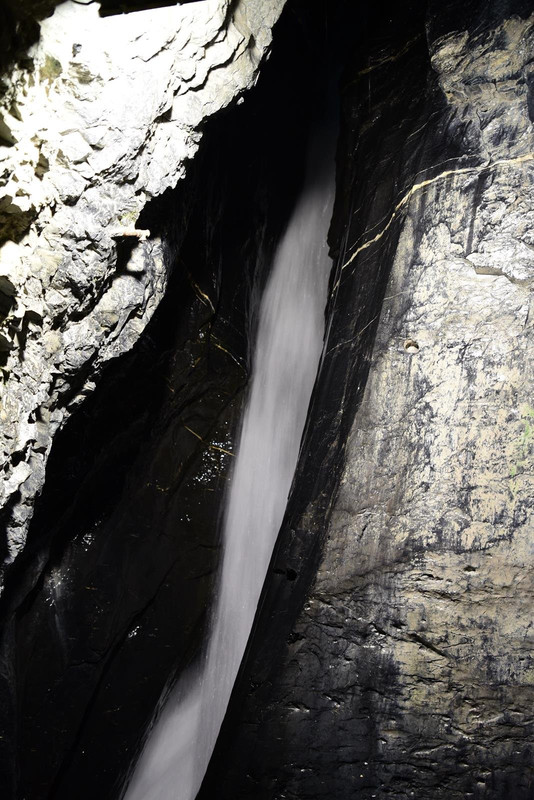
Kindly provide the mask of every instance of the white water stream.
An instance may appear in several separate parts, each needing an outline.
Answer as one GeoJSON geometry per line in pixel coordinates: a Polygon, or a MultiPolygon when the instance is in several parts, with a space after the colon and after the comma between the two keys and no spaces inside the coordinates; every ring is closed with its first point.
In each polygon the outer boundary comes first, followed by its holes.
{"type": "Polygon", "coordinates": [[[272,551],[282,521],[299,451],[299,447],[323,343],[325,303],[330,266],[326,241],[332,210],[334,165],[330,141],[321,136],[310,149],[305,186],[275,256],[273,268],[262,298],[250,393],[248,398],[224,520],[222,565],[206,651],[194,672],[178,682],[150,735],[125,796],[125,800],[195,800],[219,732],[252,625],[272,551]]]}

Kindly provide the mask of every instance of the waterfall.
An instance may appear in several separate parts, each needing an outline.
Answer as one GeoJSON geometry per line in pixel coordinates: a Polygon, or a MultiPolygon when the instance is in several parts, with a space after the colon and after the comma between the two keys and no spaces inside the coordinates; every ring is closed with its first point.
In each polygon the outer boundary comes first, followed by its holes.
{"type": "Polygon", "coordinates": [[[325,305],[330,267],[326,241],[332,209],[334,174],[332,136],[323,132],[315,136],[309,149],[305,184],[290,221],[278,247],[261,303],[251,382],[224,519],[222,563],[207,646],[200,664],[188,675],[178,681],[150,735],[125,796],[125,800],[193,800],[198,792],[219,732],[252,625],[264,579],[284,513],[299,452],[299,447],[323,342],[325,305]]]}

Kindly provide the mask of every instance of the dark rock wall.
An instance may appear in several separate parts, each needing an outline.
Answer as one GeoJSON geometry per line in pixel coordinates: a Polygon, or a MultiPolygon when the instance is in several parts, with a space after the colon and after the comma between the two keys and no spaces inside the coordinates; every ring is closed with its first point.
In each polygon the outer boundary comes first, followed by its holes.
{"type": "Polygon", "coordinates": [[[531,362],[527,356],[531,334],[533,141],[527,94],[534,46],[530,3],[432,3],[394,9],[380,4],[371,12],[342,17],[344,31],[361,40],[344,50],[342,132],[338,155],[338,196],[332,235],[338,258],[328,311],[329,332],[298,472],[239,682],[200,799],[393,798],[520,800],[534,797],[532,738],[532,532],[531,362]]]}
{"type": "MultiPolygon", "coordinates": [[[[217,550],[216,527],[217,507],[205,498],[222,497],[241,389],[246,381],[246,351],[224,331],[227,308],[236,306],[235,294],[240,292],[244,303],[246,294],[227,274],[215,281],[208,260],[215,257],[209,240],[203,253],[192,254],[197,261],[186,265],[188,247],[174,267],[173,286],[154,323],[133,354],[107,373],[100,388],[58,440],[50,462],[48,482],[29,534],[28,548],[5,590],[6,629],[3,641],[3,699],[10,712],[4,715],[10,744],[14,747],[11,797],[63,796],[62,783],[70,783],[71,764],[104,797],[136,746],[130,733],[144,727],[177,660],[184,664],[200,634],[217,550]]],[[[176,224],[184,230],[184,213],[176,215],[176,224]]]]}

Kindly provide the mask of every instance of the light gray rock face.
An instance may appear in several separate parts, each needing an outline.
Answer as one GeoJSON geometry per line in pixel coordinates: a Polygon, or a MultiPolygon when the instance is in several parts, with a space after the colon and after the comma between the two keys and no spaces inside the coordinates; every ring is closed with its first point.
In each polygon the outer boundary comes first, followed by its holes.
{"type": "Polygon", "coordinates": [[[70,411],[92,389],[101,364],[132,347],[156,308],[167,283],[161,241],[135,229],[135,222],[147,201],[176,185],[199,146],[202,122],[253,85],[261,58],[271,42],[271,31],[285,0],[208,1],[101,19],[96,7],[64,2],[42,25],[40,41],[29,54],[31,61],[13,72],[0,109],[0,356],[2,383],[1,450],[4,474],[0,503],[6,514],[8,540],[1,543],[9,563],[23,548],[36,493],[41,489],[53,436],[70,411]]]}
{"type": "MultiPolygon", "coordinates": [[[[344,744],[332,759],[365,797],[504,797],[527,797],[534,694],[534,642],[532,633],[534,500],[534,371],[532,358],[534,259],[534,136],[528,110],[525,74],[534,49],[532,20],[512,19],[467,49],[467,33],[439,41],[431,61],[448,102],[469,126],[483,163],[472,167],[446,162],[432,176],[415,184],[401,201],[408,208],[383,306],[366,390],[348,441],[346,464],[317,579],[296,632],[292,668],[314,676],[308,683],[322,688],[313,698],[295,695],[295,714],[305,726],[299,703],[312,704],[311,725],[322,713],[322,746],[327,750],[329,737],[344,744]]],[[[307,791],[305,757],[298,793],[307,791]]],[[[333,785],[324,772],[324,787],[333,785]]]]}

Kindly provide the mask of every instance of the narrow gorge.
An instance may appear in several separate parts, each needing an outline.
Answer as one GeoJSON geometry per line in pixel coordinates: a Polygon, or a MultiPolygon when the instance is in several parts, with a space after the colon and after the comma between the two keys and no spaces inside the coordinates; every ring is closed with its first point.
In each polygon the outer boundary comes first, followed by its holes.
{"type": "Polygon", "coordinates": [[[6,0],[0,12],[2,87],[0,93],[0,332],[3,578],[0,599],[0,793],[7,800],[410,800],[534,800],[534,472],[534,369],[531,351],[534,273],[534,9],[530,0],[377,0],[201,0],[189,2],[6,0]],[[255,402],[260,410],[247,446],[247,430],[255,402]],[[299,328],[312,295],[314,321],[299,328]],[[270,337],[268,367],[263,368],[262,343],[270,337]]]}

